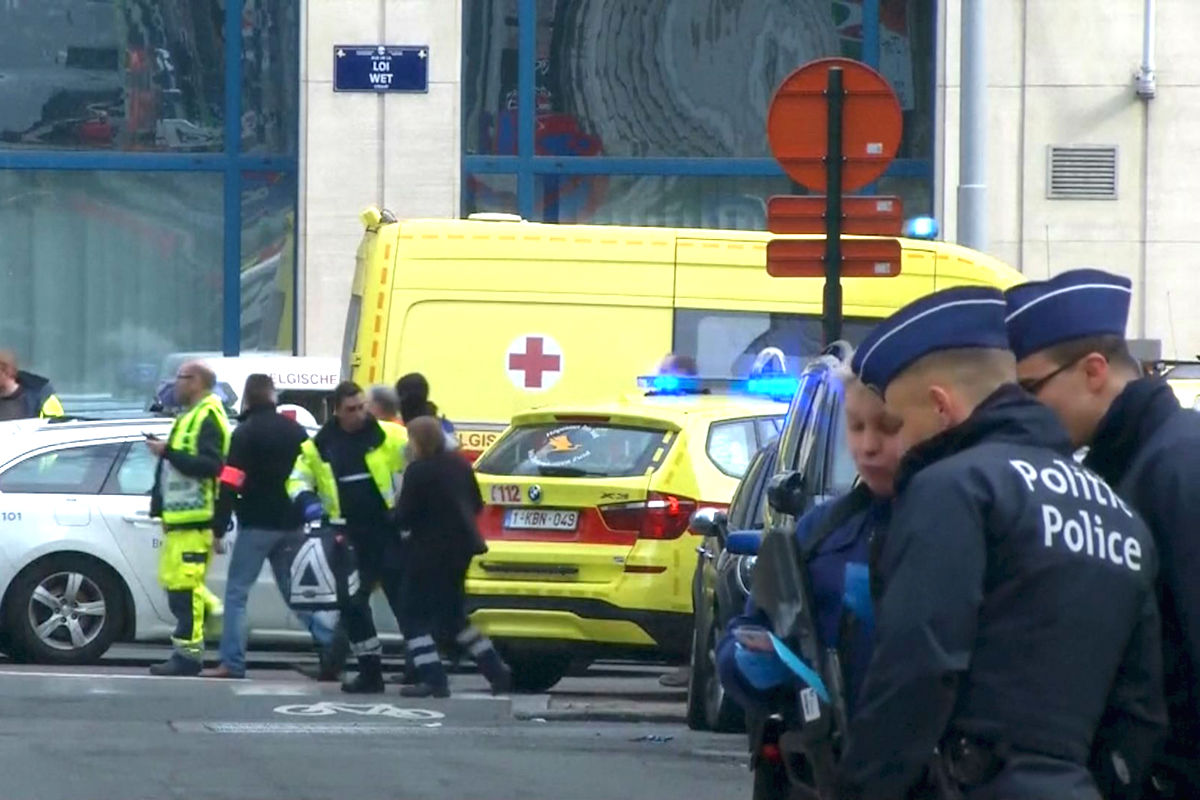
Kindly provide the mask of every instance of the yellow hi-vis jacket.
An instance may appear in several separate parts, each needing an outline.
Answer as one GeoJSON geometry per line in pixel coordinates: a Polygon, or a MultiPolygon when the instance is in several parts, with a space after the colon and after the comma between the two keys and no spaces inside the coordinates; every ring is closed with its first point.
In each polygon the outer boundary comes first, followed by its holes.
{"type": "Polygon", "coordinates": [[[175,420],[168,441],[168,453],[160,462],[158,487],[161,492],[161,516],[166,528],[208,528],[214,516],[218,476],[230,444],[230,426],[222,402],[213,394],[209,394],[175,420]]]}
{"type": "MultiPolygon", "coordinates": [[[[339,523],[344,521],[336,477],[327,457],[322,451],[322,446],[328,436],[337,434],[331,429],[339,424],[336,419],[330,419],[314,437],[304,442],[287,483],[288,496],[294,501],[304,491],[315,492],[319,497],[331,522],[339,523]]],[[[366,467],[387,508],[394,507],[400,475],[405,467],[404,449],[407,442],[406,430],[398,424],[371,420],[366,424],[376,426],[380,432],[380,442],[365,454],[366,467]]]]}

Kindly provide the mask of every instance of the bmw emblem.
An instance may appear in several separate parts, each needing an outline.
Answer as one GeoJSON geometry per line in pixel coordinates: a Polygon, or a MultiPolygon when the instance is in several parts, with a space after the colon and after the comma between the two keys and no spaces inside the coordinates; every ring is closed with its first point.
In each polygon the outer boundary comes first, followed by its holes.
{"type": "Polygon", "coordinates": [[[530,501],[537,504],[542,498],[542,491],[539,485],[531,485],[528,490],[528,496],[530,501]]]}

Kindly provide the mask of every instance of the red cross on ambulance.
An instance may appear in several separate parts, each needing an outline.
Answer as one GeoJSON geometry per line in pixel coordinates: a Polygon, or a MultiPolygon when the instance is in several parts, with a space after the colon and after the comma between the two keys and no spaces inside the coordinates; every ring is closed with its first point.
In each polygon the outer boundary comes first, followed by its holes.
{"type": "Polygon", "coordinates": [[[505,356],[505,368],[510,380],[517,388],[532,391],[544,391],[553,387],[562,376],[564,364],[562,347],[549,334],[521,334],[509,344],[505,356]]]}

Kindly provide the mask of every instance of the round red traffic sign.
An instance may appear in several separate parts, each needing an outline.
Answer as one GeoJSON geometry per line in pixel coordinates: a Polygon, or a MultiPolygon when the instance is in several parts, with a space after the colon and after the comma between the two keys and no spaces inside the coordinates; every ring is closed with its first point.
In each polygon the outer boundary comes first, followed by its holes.
{"type": "Polygon", "coordinates": [[[843,154],[842,191],[852,192],[874,181],[884,173],[898,151],[903,127],[902,111],[896,95],[884,77],[863,63],[848,58],[825,58],[810,62],[789,75],[776,91],[768,111],[767,132],[772,152],[789,177],[813,192],[827,192],[826,171],[828,104],[825,94],[829,69],[836,66],[843,69],[843,154]]]}

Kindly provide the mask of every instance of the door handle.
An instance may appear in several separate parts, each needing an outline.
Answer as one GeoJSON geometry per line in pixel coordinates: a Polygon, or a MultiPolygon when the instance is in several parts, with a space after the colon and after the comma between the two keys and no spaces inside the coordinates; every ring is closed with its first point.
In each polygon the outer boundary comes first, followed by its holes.
{"type": "Polygon", "coordinates": [[[124,515],[123,520],[136,526],[141,526],[148,527],[156,525],[156,521],[147,514],[133,514],[131,515],[124,515]]]}

